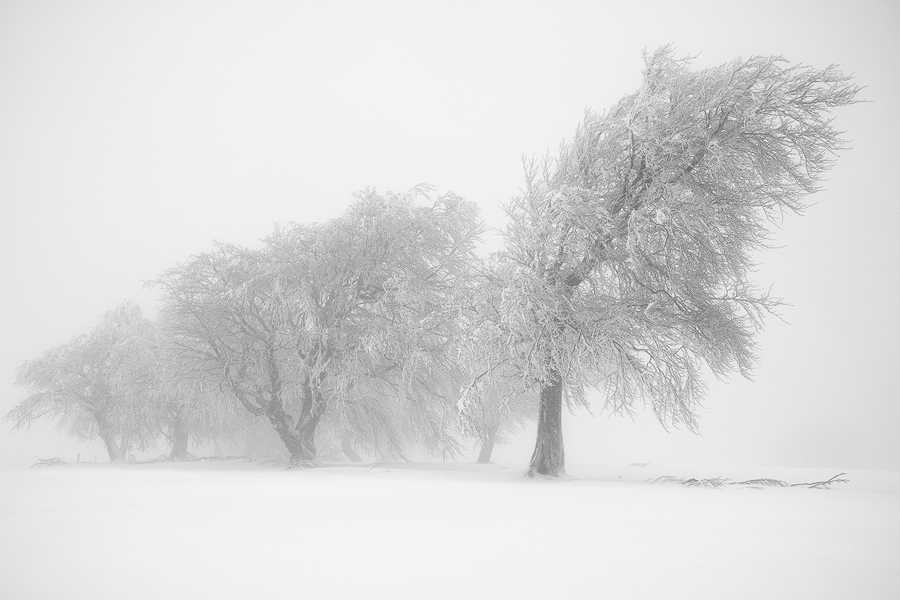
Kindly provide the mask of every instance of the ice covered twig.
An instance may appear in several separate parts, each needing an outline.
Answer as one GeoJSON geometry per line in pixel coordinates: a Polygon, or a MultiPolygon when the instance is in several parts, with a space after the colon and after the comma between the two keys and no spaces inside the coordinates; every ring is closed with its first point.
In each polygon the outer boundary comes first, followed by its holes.
{"type": "Polygon", "coordinates": [[[842,472],[824,481],[805,483],[798,483],[789,485],[792,487],[804,486],[813,489],[828,489],[832,483],[849,483],[848,479],[839,478],[848,473],[842,472]]]}
{"type": "Polygon", "coordinates": [[[38,456],[38,461],[31,466],[52,466],[61,464],[65,464],[63,458],[59,456],[43,459],[38,456]]]}

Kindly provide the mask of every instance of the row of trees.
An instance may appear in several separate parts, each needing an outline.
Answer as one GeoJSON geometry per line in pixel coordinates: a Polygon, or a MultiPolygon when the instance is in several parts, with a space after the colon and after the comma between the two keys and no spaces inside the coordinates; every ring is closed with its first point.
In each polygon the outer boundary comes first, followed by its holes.
{"type": "Polygon", "coordinates": [[[294,224],[276,229],[257,250],[223,243],[165,272],[151,283],[162,291],[163,301],[158,324],[145,320],[132,302],[105,315],[96,329],[22,366],[17,381],[35,392],[6,416],[17,425],[26,425],[45,415],[60,417],[74,434],[104,439],[112,461],[123,457],[126,448],[144,450],[162,435],[169,439],[172,458],[186,458],[189,444],[234,436],[254,420],[264,421],[278,437],[294,463],[317,459],[316,433],[340,440],[345,455],[359,461],[359,451],[401,454],[408,443],[418,443],[433,451],[455,454],[458,387],[467,378],[458,356],[467,297],[472,296],[478,263],[474,250],[483,230],[476,206],[451,194],[434,199],[426,186],[402,195],[362,192],[341,217],[321,224],[294,224]]]}
{"type": "Polygon", "coordinates": [[[628,412],[640,401],[649,402],[662,423],[696,427],[695,412],[704,390],[703,366],[719,377],[735,371],[748,376],[755,361],[754,335],[777,302],[750,282],[754,253],[768,245],[770,226],[786,212],[800,211],[804,195],[814,192],[842,142],[828,115],[832,108],[852,103],[858,90],[837,70],[788,65],[780,58],[753,58],[698,72],[664,48],[647,57],[642,88],[602,114],[589,111],[572,139],[563,143],[556,158],[526,164],[526,188],[508,203],[504,250],[485,260],[475,254],[483,228],[475,205],[450,194],[435,199],[426,186],[402,195],[363,191],[340,219],[277,228],[258,250],[223,244],[170,269],[153,282],[164,293],[159,323],[148,323],[132,303],[108,314],[92,332],[23,365],[17,381],[33,392],[5,417],[19,427],[45,415],[60,417],[76,434],[101,436],[114,460],[128,447],[143,448],[163,434],[171,441],[172,457],[185,458],[189,445],[231,434],[249,421],[262,421],[276,433],[294,462],[312,462],[319,454],[317,438],[336,439],[351,460],[361,452],[401,452],[411,442],[441,453],[456,453],[459,432],[481,440],[483,462],[503,429],[537,417],[538,435],[528,474],[563,474],[562,405],[587,405],[586,390],[601,389],[609,409],[628,412]]]}

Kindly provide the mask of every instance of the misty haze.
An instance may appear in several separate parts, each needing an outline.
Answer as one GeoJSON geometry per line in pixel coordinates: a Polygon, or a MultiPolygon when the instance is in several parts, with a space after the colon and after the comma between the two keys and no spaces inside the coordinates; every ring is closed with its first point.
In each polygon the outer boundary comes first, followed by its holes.
{"type": "Polygon", "coordinates": [[[4,344],[0,345],[0,598],[539,598],[900,598],[900,405],[891,375],[898,359],[896,192],[890,177],[896,157],[900,7],[871,0],[852,6],[690,2],[613,6],[577,1],[540,5],[377,2],[328,6],[191,1],[175,4],[5,3],[0,6],[0,232],[4,344]]]}

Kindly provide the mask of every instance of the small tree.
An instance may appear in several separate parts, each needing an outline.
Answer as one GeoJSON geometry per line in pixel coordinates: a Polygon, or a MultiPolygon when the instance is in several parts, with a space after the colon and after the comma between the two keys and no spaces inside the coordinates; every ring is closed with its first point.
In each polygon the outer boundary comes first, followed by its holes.
{"type": "Polygon", "coordinates": [[[513,285],[517,275],[516,270],[496,255],[492,255],[473,275],[472,284],[465,294],[464,309],[461,315],[463,330],[457,341],[457,354],[467,369],[469,384],[463,389],[458,406],[459,429],[462,433],[478,440],[480,447],[477,463],[489,463],[496,443],[503,443],[505,436],[517,432],[524,423],[534,418],[537,408],[538,386],[521,377],[521,365],[517,364],[518,349],[507,345],[509,337],[504,334],[504,296],[513,285]]]}
{"type": "Polygon", "coordinates": [[[125,302],[116,309],[105,314],[98,325],[89,332],[46,352],[36,359],[24,363],[17,372],[17,384],[30,390],[30,394],[4,417],[4,421],[12,422],[15,428],[28,427],[41,416],[56,419],[73,434],[86,439],[99,438],[103,440],[111,461],[124,459],[131,447],[143,449],[153,442],[157,428],[157,404],[152,385],[152,374],[158,346],[158,332],[152,323],[143,318],[139,307],[131,302],[125,302]]]}
{"type": "Polygon", "coordinates": [[[695,408],[705,389],[700,368],[706,364],[717,377],[735,371],[748,376],[755,361],[754,335],[777,302],[754,287],[748,278],[755,251],[768,247],[769,227],[787,212],[800,212],[804,195],[814,192],[842,142],[828,116],[830,109],[852,103],[858,89],[834,67],[819,70],[804,66],[788,66],[782,58],[751,58],[696,72],[665,47],[646,58],[643,86],[604,114],[588,111],[573,139],[562,144],[556,161],[545,161],[541,169],[527,164],[526,189],[506,207],[512,221],[505,234],[505,260],[517,274],[503,296],[499,322],[493,325],[503,345],[511,349],[517,377],[540,387],[537,442],[528,473],[554,475],[565,473],[561,415],[564,394],[568,403],[586,405],[585,389],[601,388],[611,409],[629,412],[637,399],[649,399],[661,423],[681,423],[695,430],[695,408]]]}
{"type": "Polygon", "coordinates": [[[459,409],[459,425],[462,432],[478,440],[479,452],[476,462],[480,464],[490,463],[495,446],[506,442],[508,435],[518,432],[526,422],[531,421],[538,405],[536,390],[524,390],[511,386],[509,382],[496,377],[486,381],[477,381],[467,390],[460,402],[459,409]]]}

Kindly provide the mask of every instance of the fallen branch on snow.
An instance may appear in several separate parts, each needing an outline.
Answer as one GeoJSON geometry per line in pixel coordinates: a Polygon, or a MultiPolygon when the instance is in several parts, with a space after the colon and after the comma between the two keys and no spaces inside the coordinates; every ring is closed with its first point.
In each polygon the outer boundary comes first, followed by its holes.
{"type": "Polygon", "coordinates": [[[31,466],[52,466],[56,465],[65,464],[65,461],[60,456],[44,459],[38,457],[38,461],[31,466]]]}
{"type": "Polygon", "coordinates": [[[718,488],[723,487],[731,482],[729,479],[725,478],[698,479],[693,478],[687,479],[670,476],[661,476],[651,482],[655,483],[678,483],[687,487],[697,487],[718,488]]]}
{"type": "Polygon", "coordinates": [[[810,489],[829,489],[833,483],[849,483],[848,479],[840,478],[847,473],[842,472],[827,480],[815,482],[791,483],[775,479],[763,478],[734,482],[727,478],[718,477],[707,479],[699,479],[691,478],[687,479],[670,476],[662,476],[649,481],[653,483],[678,483],[687,487],[723,488],[727,485],[739,485],[759,489],[763,487],[806,487],[810,489]]]}
{"type": "Polygon", "coordinates": [[[839,478],[847,473],[842,472],[824,481],[808,483],[801,483],[789,484],[792,486],[790,487],[803,486],[813,489],[828,489],[832,483],[849,483],[848,479],[839,478]]]}
{"type": "Polygon", "coordinates": [[[300,461],[291,460],[284,470],[301,470],[312,469],[317,468],[323,466],[320,462],[312,460],[298,460],[300,461]]]}

